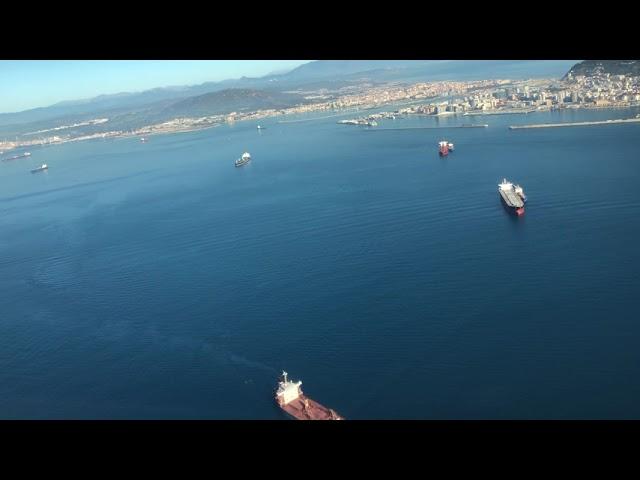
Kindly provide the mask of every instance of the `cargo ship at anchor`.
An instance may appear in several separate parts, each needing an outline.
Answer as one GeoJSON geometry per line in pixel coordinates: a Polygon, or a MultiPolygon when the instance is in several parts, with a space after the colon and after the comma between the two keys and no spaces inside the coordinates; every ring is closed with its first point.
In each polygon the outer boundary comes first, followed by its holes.
{"type": "Polygon", "coordinates": [[[235,166],[238,167],[242,166],[248,163],[251,159],[251,155],[247,152],[245,152],[241,157],[235,161],[235,166]]]}
{"type": "Polygon", "coordinates": [[[48,168],[47,164],[42,164],[41,166],[31,170],[31,173],[37,173],[43,171],[48,170],[48,168]]]}
{"type": "Polygon", "coordinates": [[[521,186],[515,185],[504,178],[503,180],[498,186],[498,190],[504,205],[511,211],[513,211],[516,215],[520,216],[524,215],[525,211],[524,205],[525,205],[527,198],[521,186]]]}
{"type": "Polygon", "coordinates": [[[31,156],[31,153],[29,152],[24,152],[24,153],[16,155],[3,159],[4,162],[18,159],[22,158],[26,158],[31,156]]]}
{"type": "Polygon", "coordinates": [[[450,143],[446,141],[443,141],[439,142],[439,155],[442,156],[446,156],[449,154],[450,146],[449,148],[450,143]]]}
{"type": "Polygon", "coordinates": [[[278,388],[276,392],[275,398],[281,409],[291,416],[298,420],[344,420],[344,418],[331,409],[324,406],[305,396],[300,387],[302,383],[301,381],[295,382],[289,381],[287,372],[282,371],[282,379],[278,384],[278,388]]]}

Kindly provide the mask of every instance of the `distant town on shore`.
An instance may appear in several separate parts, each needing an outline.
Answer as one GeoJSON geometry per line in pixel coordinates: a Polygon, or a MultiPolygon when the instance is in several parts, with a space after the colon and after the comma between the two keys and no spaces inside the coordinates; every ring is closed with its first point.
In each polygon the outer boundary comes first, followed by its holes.
{"type": "Polygon", "coordinates": [[[638,61],[587,61],[578,63],[560,79],[540,78],[525,80],[498,79],[463,81],[441,81],[409,83],[402,81],[347,83],[334,86],[323,84],[314,89],[313,84],[290,90],[232,88],[183,99],[168,106],[164,103],[161,109],[140,108],[134,113],[123,114],[121,108],[115,117],[101,116],[65,124],[63,119],[22,123],[12,138],[4,138],[0,143],[0,151],[4,152],[23,147],[39,146],[86,140],[143,136],[198,130],[242,121],[315,112],[329,112],[333,114],[396,105],[395,110],[387,111],[384,115],[483,115],[532,112],[559,109],[586,108],[622,108],[640,105],[640,66],[638,61]],[[123,117],[136,119],[129,125],[123,124],[123,117]],[[213,113],[206,115],[188,115],[209,111],[213,113]],[[151,122],[154,116],[162,121],[151,122]],[[30,125],[37,129],[27,130],[30,125]]]}

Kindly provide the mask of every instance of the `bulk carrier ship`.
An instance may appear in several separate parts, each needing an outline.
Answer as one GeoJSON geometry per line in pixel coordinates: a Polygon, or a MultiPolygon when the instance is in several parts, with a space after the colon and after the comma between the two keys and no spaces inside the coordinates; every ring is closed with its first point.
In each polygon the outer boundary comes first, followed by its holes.
{"type": "Polygon", "coordinates": [[[514,184],[505,179],[498,185],[498,191],[505,206],[519,216],[524,215],[525,210],[524,205],[527,199],[522,187],[514,184]]]}
{"type": "Polygon", "coordinates": [[[324,406],[305,396],[300,388],[302,381],[292,382],[287,379],[287,372],[282,372],[282,381],[279,382],[275,397],[280,408],[293,417],[298,420],[344,420],[344,418],[331,409],[324,406]]]}

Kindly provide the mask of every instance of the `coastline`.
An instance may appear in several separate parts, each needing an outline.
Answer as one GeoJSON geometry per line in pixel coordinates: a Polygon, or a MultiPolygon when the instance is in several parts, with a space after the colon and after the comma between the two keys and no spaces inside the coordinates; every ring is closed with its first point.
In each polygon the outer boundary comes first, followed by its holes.
{"type": "MultiPolygon", "coordinates": [[[[51,142],[5,145],[2,150],[3,154],[22,148],[42,148],[47,146],[89,140],[112,139],[121,139],[145,136],[167,135],[200,131],[244,121],[304,113],[313,113],[313,110],[308,112],[290,112],[284,111],[256,112],[249,116],[200,126],[194,125],[184,128],[169,128],[158,131],[151,130],[154,126],[144,127],[132,133],[126,132],[108,132],[59,140],[51,142]]],[[[470,116],[520,114],[554,111],[599,110],[616,110],[639,107],[636,105],[623,105],[593,106],[585,105],[583,106],[560,109],[553,109],[517,111],[453,112],[447,112],[443,114],[430,114],[414,113],[400,114],[407,117],[418,116],[430,117],[451,116],[470,116]]],[[[619,119],[590,122],[518,125],[510,126],[508,129],[549,128],[571,126],[599,125],[640,122],[640,118],[631,118],[623,121],[619,119]]],[[[288,120],[281,120],[276,123],[280,124],[304,122],[342,116],[367,109],[384,108],[405,103],[395,100],[384,105],[376,105],[372,107],[347,108],[338,113],[327,116],[315,117],[306,119],[288,120]]],[[[315,111],[325,110],[322,107],[315,111]]]]}
{"type": "Polygon", "coordinates": [[[520,114],[525,114],[539,112],[544,111],[548,111],[551,109],[524,109],[520,110],[500,110],[494,111],[472,112],[466,112],[461,115],[466,116],[474,116],[493,115],[497,115],[520,114]]]}

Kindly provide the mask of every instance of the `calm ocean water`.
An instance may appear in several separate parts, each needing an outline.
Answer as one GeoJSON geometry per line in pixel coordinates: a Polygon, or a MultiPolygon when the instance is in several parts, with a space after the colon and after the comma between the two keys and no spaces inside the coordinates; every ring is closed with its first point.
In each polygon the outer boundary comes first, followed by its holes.
{"type": "Polygon", "coordinates": [[[512,124],[630,117],[639,110],[610,110],[500,116],[382,120],[377,130],[335,124],[336,118],[280,123],[275,119],[259,122],[268,129],[258,132],[254,121],[199,132],[152,137],[146,145],[134,139],[77,143],[32,150],[33,157],[0,165],[0,418],[285,419],[272,398],[278,373],[285,368],[310,396],[351,419],[640,418],[640,250],[635,245],[640,235],[640,128],[639,124],[511,131],[505,127],[512,124]],[[496,186],[503,176],[522,184],[529,198],[524,218],[511,217],[501,206],[496,186]],[[490,124],[487,129],[387,130],[382,128],[453,125],[472,122],[490,124]],[[437,155],[437,142],[444,138],[456,143],[456,151],[444,160],[437,155]],[[234,168],[233,161],[247,149],[254,160],[242,169],[234,168]],[[46,161],[50,171],[32,176],[28,170],[46,161]]]}

